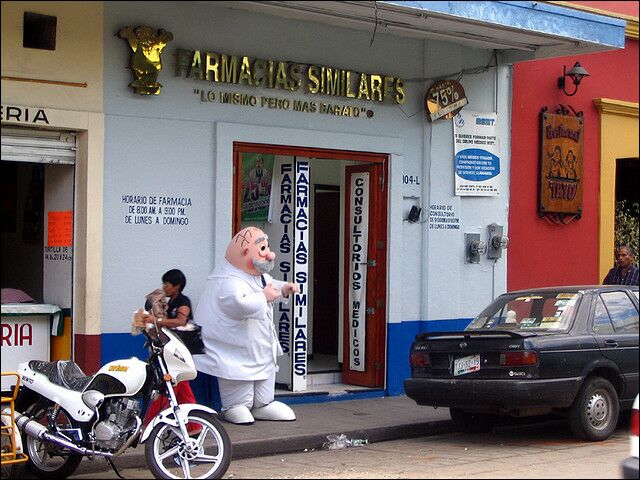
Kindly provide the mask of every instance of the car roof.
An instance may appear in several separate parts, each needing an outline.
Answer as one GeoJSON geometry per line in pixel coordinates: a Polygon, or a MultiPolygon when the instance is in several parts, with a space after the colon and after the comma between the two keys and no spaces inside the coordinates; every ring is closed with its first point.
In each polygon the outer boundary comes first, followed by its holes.
{"type": "Polygon", "coordinates": [[[618,291],[622,289],[625,290],[638,290],[638,286],[634,285],[572,285],[568,286],[558,286],[534,288],[510,291],[505,294],[545,293],[562,292],[572,293],[570,292],[589,291],[618,291]]]}

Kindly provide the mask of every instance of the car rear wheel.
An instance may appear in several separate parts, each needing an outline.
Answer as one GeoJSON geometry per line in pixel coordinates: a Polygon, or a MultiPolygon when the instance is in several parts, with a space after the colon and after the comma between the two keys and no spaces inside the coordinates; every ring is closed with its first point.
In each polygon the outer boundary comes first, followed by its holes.
{"type": "Polygon", "coordinates": [[[600,377],[591,377],[586,380],[570,408],[569,417],[570,428],[576,436],[589,441],[601,441],[609,438],[614,431],[617,424],[619,412],[619,402],[616,390],[608,380],[600,377]]]}
{"type": "Polygon", "coordinates": [[[471,433],[478,433],[490,431],[496,424],[497,420],[496,415],[475,412],[471,412],[456,408],[450,408],[450,416],[456,428],[463,431],[471,433]]]}

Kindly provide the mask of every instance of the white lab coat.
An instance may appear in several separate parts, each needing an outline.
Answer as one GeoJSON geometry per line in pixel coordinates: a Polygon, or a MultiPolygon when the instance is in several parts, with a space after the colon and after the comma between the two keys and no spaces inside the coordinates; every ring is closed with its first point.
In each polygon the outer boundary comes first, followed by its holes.
{"type": "MultiPolygon", "coordinates": [[[[225,259],[214,270],[208,278],[205,289],[194,312],[194,321],[202,327],[202,336],[206,354],[193,356],[197,369],[207,374],[231,380],[262,380],[267,378],[277,370],[276,359],[282,352],[273,321],[273,305],[268,303],[263,292],[262,277],[249,274],[235,267],[225,259]]],[[[279,290],[287,283],[273,279],[269,274],[263,274],[266,284],[272,283],[279,290]]]]}

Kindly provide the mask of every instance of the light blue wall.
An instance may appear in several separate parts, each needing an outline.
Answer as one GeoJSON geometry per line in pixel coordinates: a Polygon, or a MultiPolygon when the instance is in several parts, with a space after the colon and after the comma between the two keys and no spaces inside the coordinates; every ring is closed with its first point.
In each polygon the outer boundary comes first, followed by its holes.
{"type": "Polygon", "coordinates": [[[189,279],[185,292],[195,305],[219,253],[226,247],[227,230],[231,228],[231,197],[219,193],[230,189],[231,160],[226,145],[218,145],[220,125],[235,125],[247,131],[259,130],[276,144],[283,139],[269,131],[295,131],[301,137],[356,138],[365,147],[368,139],[387,138],[398,147],[393,153],[389,182],[390,249],[389,253],[387,391],[392,394],[401,393],[401,382],[408,373],[408,346],[417,332],[445,323],[471,318],[505,287],[505,260],[492,264],[485,259],[478,265],[464,264],[464,231],[485,232],[490,222],[506,225],[508,197],[509,131],[509,66],[477,74],[464,74],[460,80],[469,99],[468,110],[498,112],[502,179],[501,196],[488,198],[462,198],[454,196],[452,121],[427,122],[423,109],[424,93],[442,74],[454,79],[461,70],[487,65],[492,52],[449,44],[377,34],[371,47],[371,32],[351,30],[216,7],[214,3],[186,2],[105,2],[105,75],[104,250],[102,304],[102,361],[135,354],[144,356],[140,338],[128,336],[132,311],[142,305],[144,295],[160,285],[160,275],[169,268],[181,268],[189,279]],[[404,78],[407,102],[401,106],[315,96],[312,100],[366,106],[376,113],[372,119],[353,119],[323,115],[201,102],[193,92],[195,88],[310,100],[309,95],[203,82],[172,75],[175,48],[208,50],[253,57],[325,65],[404,78]],[[160,96],[137,96],[128,85],[134,77],[128,67],[130,52],[128,43],[114,35],[122,27],[146,25],[171,31],[174,37],[162,54],[164,67],[158,79],[163,86],[160,96]],[[129,204],[123,202],[123,195],[162,196],[190,199],[191,206],[185,207],[189,223],[185,226],[124,224],[129,204]],[[429,204],[442,201],[455,207],[463,227],[455,233],[431,233],[428,228],[429,204]],[[413,203],[422,207],[421,223],[410,224],[402,220],[413,203]],[[420,176],[421,185],[403,185],[402,174],[420,176]]]}

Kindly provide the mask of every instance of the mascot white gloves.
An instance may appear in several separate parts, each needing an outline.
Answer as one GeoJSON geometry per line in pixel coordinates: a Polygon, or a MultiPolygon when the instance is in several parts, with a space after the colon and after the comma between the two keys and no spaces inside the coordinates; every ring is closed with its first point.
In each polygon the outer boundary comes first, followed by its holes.
{"type": "Polygon", "coordinates": [[[231,423],[250,424],[256,420],[296,420],[292,409],[283,403],[274,401],[277,356],[282,354],[273,319],[273,301],[287,301],[291,293],[299,293],[299,287],[295,284],[274,280],[268,273],[274,267],[275,253],[270,251],[267,234],[255,227],[247,227],[234,236],[226,251],[225,258],[214,270],[208,278],[206,287],[195,311],[195,317],[202,328],[202,336],[205,346],[205,354],[194,357],[198,370],[217,377],[222,405],[222,417],[231,423]]]}

